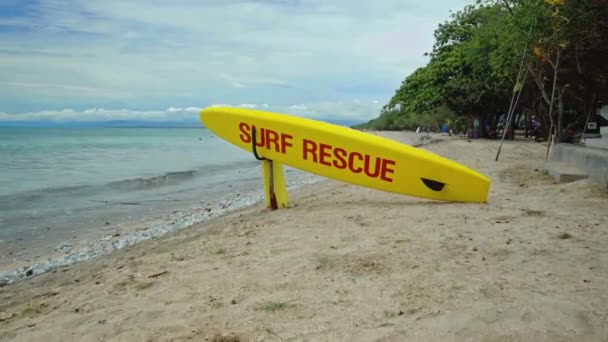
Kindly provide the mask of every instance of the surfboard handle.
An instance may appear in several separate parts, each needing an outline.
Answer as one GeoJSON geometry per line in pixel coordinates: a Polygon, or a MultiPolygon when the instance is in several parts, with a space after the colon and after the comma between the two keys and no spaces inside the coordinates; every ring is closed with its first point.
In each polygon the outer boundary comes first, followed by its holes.
{"type": "Polygon", "coordinates": [[[256,139],[256,130],[254,126],[252,129],[252,147],[253,153],[256,159],[262,161],[267,159],[259,156],[257,152],[256,139]]]}
{"type": "Polygon", "coordinates": [[[437,181],[424,178],[421,178],[421,179],[426,186],[433,191],[439,192],[440,191],[444,188],[445,184],[445,183],[437,181]]]}

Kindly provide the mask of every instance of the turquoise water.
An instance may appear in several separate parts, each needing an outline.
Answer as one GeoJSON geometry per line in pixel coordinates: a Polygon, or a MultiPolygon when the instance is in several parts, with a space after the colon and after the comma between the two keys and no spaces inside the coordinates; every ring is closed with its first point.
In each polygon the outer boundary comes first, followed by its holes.
{"type": "Polygon", "coordinates": [[[68,241],[74,242],[99,238],[126,223],[208,205],[230,194],[235,196],[262,189],[259,162],[250,154],[214,136],[207,129],[155,128],[92,128],[88,129],[0,128],[0,265],[36,259],[68,241]]]}
{"type": "Polygon", "coordinates": [[[250,159],[240,150],[213,137],[207,129],[106,128],[78,129],[0,128],[0,196],[44,189],[73,187],[87,185],[95,185],[141,177],[151,177],[173,172],[196,170],[212,164],[220,165],[250,159]]]}

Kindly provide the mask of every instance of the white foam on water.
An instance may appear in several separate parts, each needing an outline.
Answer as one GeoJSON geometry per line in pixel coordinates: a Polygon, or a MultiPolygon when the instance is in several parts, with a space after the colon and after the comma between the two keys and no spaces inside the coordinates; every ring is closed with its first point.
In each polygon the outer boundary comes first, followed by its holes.
{"type": "MultiPolygon", "coordinates": [[[[82,243],[75,249],[71,243],[66,242],[59,245],[56,250],[62,254],[52,256],[43,261],[19,267],[13,270],[0,272],[0,286],[5,286],[26,278],[46,273],[103,255],[109,254],[146,240],[160,237],[168,233],[178,231],[219,216],[256,204],[264,199],[263,193],[259,191],[235,195],[229,195],[204,208],[194,208],[163,219],[159,222],[138,227],[133,231],[122,233],[118,236],[110,235],[98,240],[82,243]]],[[[288,181],[287,190],[295,190],[307,185],[319,182],[326,178],[297,171],[290,174],[296,180],[288,181]]]]}

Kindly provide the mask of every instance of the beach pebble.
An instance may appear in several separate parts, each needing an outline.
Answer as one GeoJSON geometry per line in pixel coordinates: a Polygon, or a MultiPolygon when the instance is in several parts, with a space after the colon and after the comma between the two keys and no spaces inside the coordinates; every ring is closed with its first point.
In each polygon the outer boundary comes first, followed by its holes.
{"type": "Polygon", "coordinates": [[[73,310],[77,313],[87,313],[95,310],[95,306],[93,304],[89,303],[86,303],[78,307],[73,310]]]}
{"type": "Polygon", "coordinates": [[[67,242],[65,242],[61,244],[58,249],[62,252],[65,253],[67,253],[71,251],[73,247],[71,243],[67,242]]]}
{"type": "Polygon", "coordinates": [[[0,312],[0,322],[7,321],[15,316],[17,316],[13,313],[9,314],[9,313],[1,311],[0,312]]]}
{"type": "MultiPolygon", "coordinates": [[[[55,271],[59,268],[83,261],[102,255],[111,253],[144,240],[157,238],[169,232],[179,230],[190,226],[195,223],[204,221],[214,216],[246,206],[257,201],[261,201],[264,197],[262,193],[238,192],[239,196],[234,197],[234,192],[229,199],[202,203],[200,208],[182,211],[173,215],[172,219],[167,218],[160,223],[148,223],[142,219],[142,223],[145,227],[138,226],[132,231],[122,231],[118,236],[116,230],[99,239],[82,244],[75,241],[78,237],[79,230],[72,230],[71,242],[55,245],[59,255],[7,272],[0,272],[0,286],[11,284],[17,281],[31,276],[55,271]]],[[[11,240],[9,244],[14,244],[14,251],[5,251],[16,258],[22,256],[28,246],[20,246],[24,238],[14,237],[17,241],[11,240]]],[[[321,177],[302,182],[290,182],[287,189],[295,189],[304,184],[311,184],[323,180],[321,177]]],[[[96,220],[98,225],[112,225],[115,229],[121,226],[117,222],[113,224],[109,221],[91,219],[93,227],[96,220]]],[[[45,225],[39,228],[46,231],[50,228],[45,225]]],[[[133,221],[133,216],[128,216],[125,221],[133,221]]],[[[116,265],[117,270],[125,266],[116,265]]],[[[178,262],[183,257],[177,257],[178,262]]],[[[252,245],[251,240],[246,243],[252,245]]]]}

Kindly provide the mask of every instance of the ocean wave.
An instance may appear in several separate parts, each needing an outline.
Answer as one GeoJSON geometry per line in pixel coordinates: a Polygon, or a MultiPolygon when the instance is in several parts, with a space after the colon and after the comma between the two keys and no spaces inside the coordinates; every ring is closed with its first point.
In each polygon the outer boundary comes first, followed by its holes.
{"type": "Polygon", "coordinates": [[[145,177],[121,180],[107,183],[105,187],[112,189],[124,191],[143,190],[153,188],[157,188],[165,185],[169,185],[178,183],[195,178],[197,171],[195,170],[185,170],[187,171],[169,172],[162,175],[150,177],[145,177]]]}
{"type": "Polygon", "coordinates": [[[259,161],[250,161],[227,163],[212,164],[196,169],[168,172],[160,175],[148,177],[139,177],[114,181],[103,184],[81,185],[42,188],[14,194],[0,196],[0,210],[16,210],[36,207],[38,203],[50,200],[57,202],[58,197],[80,198],[93,195],[98,193],[112,191],[120,193],[120,192],[148,190],[165,186],[174,185],[199,177],[208,176],[221,173],[228,169],[233,170],[243,169],[259,165],[259,161]]]}

